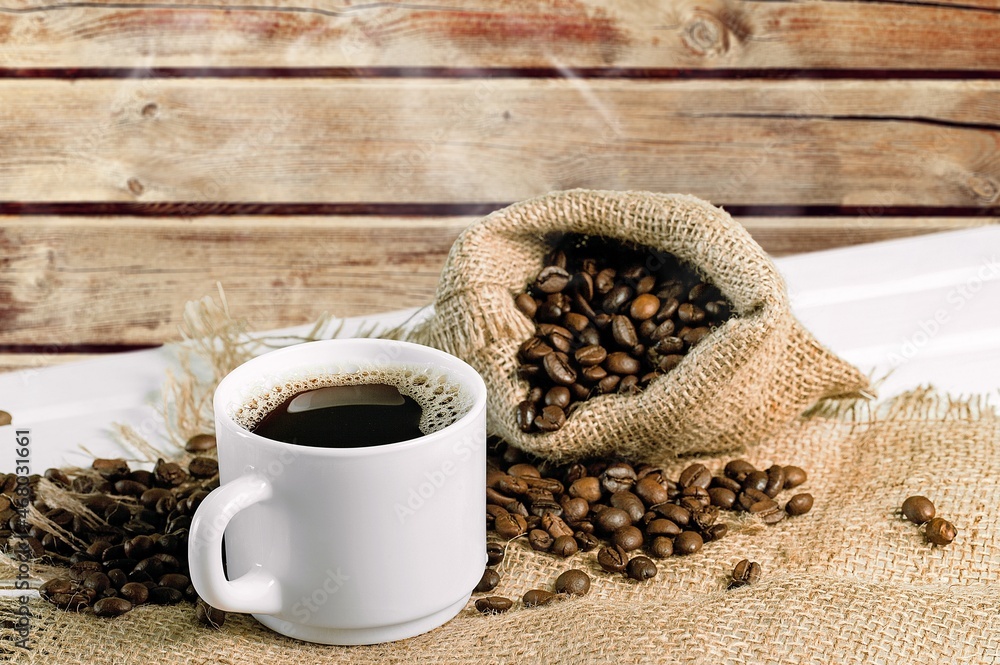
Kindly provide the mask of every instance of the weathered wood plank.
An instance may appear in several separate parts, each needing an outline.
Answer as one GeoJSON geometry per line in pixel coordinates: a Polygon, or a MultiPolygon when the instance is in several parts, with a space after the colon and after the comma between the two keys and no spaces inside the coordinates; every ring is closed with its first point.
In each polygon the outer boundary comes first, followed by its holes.
{"type": "Polygon", "coordinates": [[[995,148],[1000,132],[1000,81],[732,81],[514,80],[266,80],[202,79],[127,81],[0,80],[0,196],[7,201],[187,201],[476,203],[516,201],[552,190],[579,187],[689,192],[719,203],[763,205],[992,206],[1000,196],[1000,153],[995,148]]]}
{"type": "MultiPolygon", "coordinates": [[[[0,217],[0,345],[29,345],[46,353],[59,354],[59,345],[112,344],[155,344],[175,338],[185,302],[216,293],[216,282],[223,284],[234,316],[246,318],[254,331],[312,322],[325,311],[338,316],[360,315],[424,304],[432,300],[441,269],[453,240],[472,218],[430,218],[332,217],[324,218],[224,217],[191,219],[0,217]]],[[[776,255],[1000,222],[997,218],[857,218],[746,218],[741,220],[768,251],[776,255]]]]}
{"type": "Polygon", "coordinates": [[[610,3],[599,0],[558,0],[542,3],[525,0],[461,0],[443,5],[388,2],[332,5],[320,0],[305,0],[289,5],[252,5],[236,0],[192,4],[184,0],[141,0],[134,2],[49,3],[44,0],[8,0],[0,11],[0,67],[467,67],[793,68],[956,69],[984,70],[1000,68],[1000,8],[995,0],[960,2],[776,2],[733,0],[610,3]]]}

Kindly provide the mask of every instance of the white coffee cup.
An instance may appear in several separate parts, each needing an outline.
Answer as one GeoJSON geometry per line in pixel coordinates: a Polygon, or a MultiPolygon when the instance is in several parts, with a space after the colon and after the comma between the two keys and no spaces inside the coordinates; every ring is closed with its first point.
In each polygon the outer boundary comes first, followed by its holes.
{"type": "Polygon", "coordinates": [[[189,530],[189,560],[192,582],[199,595],[213,607],[250,614],[279,634],[326,644],[368,644],[401,639],[423,633],[448,621],[464,607],[485,568],[486,385],[476,371],[460,359],[431,348],[404,342],[373,339],[348,339],[304,343],[265,354],[240,365],[220,382],[214,397],[221,485],[200,504],[189,530]],[[453,424],[418,438],[384,445],[356,448],[317,448],[278,442],[251,433],[233,418],[238,408],[264,388],[295,378],[326,373],[348,373],[369,368],[425,368],[460,386],[467,399],[467,411],[453,424]],[[223,572],[223,532],[228,576],[223,572]]]}

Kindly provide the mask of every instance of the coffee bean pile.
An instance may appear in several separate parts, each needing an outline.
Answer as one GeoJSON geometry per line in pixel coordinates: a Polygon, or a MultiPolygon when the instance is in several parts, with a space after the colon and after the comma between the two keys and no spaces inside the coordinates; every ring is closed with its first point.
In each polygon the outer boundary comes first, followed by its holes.
{"type": "MultiPolygon", "coordinates": [[[[814,498],[808,493],[795,493],[782,506],[777,499],[781,491],[793,489],[806,481],[807,473],[799,467],[773,465],[764,471],[741,459],[729,461],[719,476],[700,463],[691,464],[672,480],[658,467],[606,460],[552,467],[546,463],[532,464],[521,451],[494,441],[487,471],[487,527],[502,539],[525,538],[533,549],[564,557],[597,549],[597,562],[603,570],[642,582],[657,576],[656,559],[696,554],[706,543],[724,538],[729,527],[719,520],[721,511],[744,511],[769,524],[810,512],[814,498]]],[[[500,574],[491,567],[503,560],[503,547],[492,543],[487,568],[476,592],[492,591],[500,581],[500,574]]]]}
{"type": "Polygon", "coordinates": [[[924,531],[925,539],[930,543],[936,545],[946,545],[951,543],[957,535],[957,529],[952,523],[942,517],[936,517],[936,509],[934,505],[927,497],[915,495],[907,498],[903,503],[901,509],[902,513],[907,520],[919,526],[924,524],[924,531]]]}
{"type": "Polygon", "coordinates": [[[518,295],[515,302],[520,311],[536,322],[536,333],[520,346],[518,375],[529,383],[529,394],[517,407],[516,419],[520,430],[548,432],[560,429],[576,404],[595,396],[611,393],[636,394],[656,377],[676,367],[685,355],[717,326],[729,319],[732,308],[716,287],[705,282],[672,255],[637,249],[605,239],[573,236],[547,257],[546,264],[526,292],[518,295]]]}
{"type": "MultiPolygon", "coordinates": [[[[18,479],[14,474],[0,476],[0,527],[0,542],[7,542],[7,552],[17,551],[25,542],[35,559],[45,564],[67,567],[66,574],[47,581],[39,588],[42,598],[65,611],[88,611],[99,617],[116,617],[142,604],[171,605],[186,601],[197,601],[196,618],[208,626],[221,627],[226,614],[201,602],[190,581],[187,558],[188,530],[195,510],[210,491],[219,486],[218,463],[212,456],[196,456],[186,467],[160,459],[152,470],[132,470],[124,459],[94,459],[91,472],[69,474],[59,469],[48,469],[43,476],[59,487],[73,493],[88,510],[79,514],[35,500],[37,486],[42,476],[29,477],[30,498],[35,509],[57,528],[29,525],[11,502],[18,479]],[[67,531],[84,546],[68,542],[67,531]]],[[[202,434],[188,442],[188,452],[204,452],[214,448],[214,437],[202,434]]]]}

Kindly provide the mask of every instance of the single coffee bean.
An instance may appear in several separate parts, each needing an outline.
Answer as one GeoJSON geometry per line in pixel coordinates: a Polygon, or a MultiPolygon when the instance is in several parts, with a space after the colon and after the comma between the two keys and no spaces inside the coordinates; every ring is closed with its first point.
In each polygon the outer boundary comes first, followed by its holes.
{"type": "Polygon", "coordinates": [[[564,353],[569,353],[573,346],[573,340],[572,333],[565,328],[553,326],[554,330],[548,334],[546,338],[554,350],[564,353]]]}
{"type": "Polygon", "coordinates": [[[680,322],[684,324],[689,324],[696,325],[702,322],[705,318],[705,311],[693,303],[684,303],[679,306],[677,312],[677,317],[680,322]]]}
{"type": "Polygon", "coordinates": [[[776,497],[780,491],[784,488],[785,480],[785,473],[783,467],[777,465],[773,465],[767,469],[767,481],[765,486],[762,491],[772,498],[776,497]]]}
{"type": "Polygon", "coordinates": [[[539,431],[546,432],[551,432],[559,429],[566,423],[566,414],[562,409],[554,405],[550,405],[544,407],[539,415],[534,419],[533,424],[539,431]]]}
{"type": "Polygon", "coordinates": [[[534,318],[537,310],[537,302],[529,293],[520,293],[515,299],[515,306],[526,316],[532,319],[534,318]]]}
{"type": "Polygon", "coordinates": [[[577,373],[570,364],[567,356],[561,352],[554,352],[545,356],[543,360],[543,366],[547,375],[555,384],[568,386],[572,384],[576,381],[577,373]]]}
{"type": "Polygon", "coordinates": [[[546,530],[554,539],[562,536],[572,536],[574,532],[558,515],[548,513],[542,516],[542,528],[546,530]]]}
{"type": "Polygon", "coordinates": [[[701,549],[704,543],[702,536],[698,533],[694,531],[684,531],[675,538],[673,543],[674,553],[681,555],[693,554],[701,549]]]}
{"type": "Polygon", "coordinates": [[[167,573],[160,577],[159,581],[159,585],[176,589],[183,592],[191,583],[187,576],[179,573],[167,573]]]}
{"type": "Polygon", "coordinates": [[[112,587],[116,589],[121,589],[128,581],[126,573],[121,569],[115,568],[113,569],[109,569],[107,574],[112,587]]]}
{"type": "Polygon", "coordinates": [[[706,542],[720,540],[728,534],[728,526],[724,523],[716,523],[707,528],[703,534],[703,536],[706,542]]]}
{"type": "Polygon", "coordinates": [[[620,284],[611,289],[603,299],[601,306],[605,313],[610,314],[614,314],[620,311],[626,303],[632,299],[633,293],[632,289],[625,285],[620,284]]]}
{"type": "Polygon", "coordinates": [[[587,552],[597,548],[600,544],[601,541],[591,533],[581,530],[574,532],[573,536],[579,547],[580,551],[587,552]]]}
{"type": "Polygon", "coordinates": [[[538,414],[537,408],[534,402],[527,400],[519,402],[517,414],[517,424],[522,431],[529,432],[533,429],[535,420],[538,414]]]}
{"type": "Polygon", "coordinates": [[[712,504],[713,505],[725,510],[731,510],[736,502],[737,494],[731,490],[723,487],[711,487],[708,491],[712,504]]]}
{"type": "Polygon", "coordinates": [[[488,566],[495,566],[501,564],[504,558],[505,549],[503,544],[497,543],[488,543],[486,547],[487,555],[488,556],[487,563],[488,566]]]}
{"type": "Polygon", "coordinates": [[[202,452],[208,450],[215,449],[217,444],[216,437],[211,434],[197,434],[188,439],[185,445],[185,451],[192,453],[202,452]]]}
{"type": "Polygon", "coordinates": [[[522,344],[519,350],[519,354],[522,360],[526,362],[536,362],[553,353],[552,347],[546,343],[539,337],[532,337],[522,344]]]}
{"type": "Polygon", "coordinates": [[[101,563],[90,561],[81,561],[70,566],[69,573],[71,580],[82,582],[91,574],[97,572],[102,572],[102,567],[101,563]]]}
{"type": "Polygon", "coordinates": [[[615,341],[622,347],[630,349],[639,343],[636,331],[632,322],[627,316],[621,315],[614,315],[611,322],[612,335],[615,341]]]}
{"type": "Polygon", "coordinates": [[[637,394],[640,390],[638,377],[631,375],[622,377],[618,385],[618,391],[620,394],[633,395],[637,394]]]}
{"type": "Polygon", "coordinates": [[[564,269],[556,266],[549,266],[542,269],[535,282],[535,288],[542,293],[549,294],[561,292],[569,283],[571,279],[571,275],[564,269]]]}
{"type": "Polygon", "coordinates": [[[784,489],[791,489],[804,483],[807,479],[807,475],[805,471],[799,467],[795,466],[784,466],[785,476],[785,480],[784,489]]]}
{"type": "Polygon", "coordinates": [[[687,510],[693,515],[695,513],[700,511],[703,507],[707,505],[707,502],[698,497],[684,496],[678,500],[678,505],[687,510]]]}
{"type": "Polygon", "coordinates": [[[575,360],[583,367],[597,366],[607,358],[607,353],[605,349],[598,345],[589,345],[578,348],[574,354],[575,360]]]}
{"type": "Polygon", "coordinates": [[[660,301],[656,296],[644,291],[634,299],[630,307],[629,312],[633,319],[641,321],[650,319],[660,310],[660,301]]]}
{"type": "Polygon", "coordinates": [[[193,478],[210,478],[218,473],[218,463],[215,459],[207,457],[196,457],[189,462],[188,471],[193,478]]]}
{"type": "Polygon", "coordinates": [[[149,489],[147,486],[132,480],[126,479],[122,479],[114,483],[115,493],[124,496],[133,496],[137,497],[142,495],[145,491],[149,489]]]}
{"type": "Polygon", "coordinates": [[[558,556],[567,557],[574,555],[580,550],[576,540],[573,536],[563,535],[555,538],[549,551],[558,556]]]}
{"type": "Polygon", "coordinates": [[[689,466],[682,471],[677,484],[682,488],[693,487],[707,488],[711,482],[712,476],[711,472],[702,464],[696,463],[689,466]]]}
{"type": "Polygon", "coordinates": [[[811,494],[807,493],[801,493],[795,495],[788,500],[785,507],[785,511],[790,515],[795,516],[804,514],[810,511],[813,505],[813,498],[811,494]]]}
{"type": "Polygon", "coordinates": [[[155,542],[150,536],[142,535],[138,535],[129,540],[124,543],[124,557],[132,559],[141,560],[151,555],[155,548],[155,542]]]}
{"type": "Polygon", "coordinates": [[[581,271],[574,275],[571,282],[571,288],[581,297],[585,300],[591,300],[594,296],[594,281],[592,275],[586,271],[581,271]]]}
{"type": "Polygon", "coordinates": [[[773,524],[784,519],[786,513],[780,509],[776,501],[772,499],[769,498],[752,504],[748,512],[759,517],[765,524],[773,524]]]}
{"type": "Polygon", "coordinates": [[[561,502],[563,513],[562,517],[569,522],[577,522],[585,519],[590,509],[588,502],[581,498],[571,498],[567,495],[563,495],[561,502]]]}
{"type": "Polygon", "coordinates": [[[203,600],[199,598],[196,607],[196,619],[202,624],[215,629],[221,628],[224,624],[227,616],[225,611],[212,607],[203,600]]]}
{"type": "Polygon", "coordinates": [[[133,608],[132,604],[124,598],[114,597],[108,597],[97,601],[93,606],[94,614],[100,617],[116,617],[124,614],[128,612],[133,608]]]}
{"type": "MultiPolygon", "coordinates": [[[[754,466],[747,461],[742,459],[731,460],[726,466],[724,470],[725,476],[734,480],[742,484],[745,478],[751,473],[757,470],[754,466]]],[[[787,474],[786,481],[787,483],[787,474]]]]}
{"type": "Polygon", "coordinates": [[[935,517],[936,511],[935,507],[931,501],[924,496],[917,495],[906,498],[902,505],[902,512],[905,518],[915,524],[921,525],[929,521],[935,517]]]}
{"type": "Polygon", "coordinates": [[[112,482],[125,478],[131,473],[127,463],[124,459],[116,458],[114,459],[95,459],[92,464],[92,468],[100,474],[104,478],[112,482]]]}
{"type": "Polygon", "coordinates": [[[571,497],[584,499],[590,503],[595,503],[600,501],[602,495],[601,488],[601,484],[599,478],[591,476],[587,476],[578,479],[570,484],[568,492],[571,497]]]}
{"type": "Polygon", "coordinates": [[[767,472],[755,470],[746,475],[742,483],[742,486],[744,490],[752,489],[763,493],[768,483],[768,477],[767,472]]]}
{"type": "Polygon", "coordinates": [[[624,352],[619,351],[608,354],[603,366],[608,372],[621,375],[631,375],[638,374],[641,368],[639,360],[624,352]]]}
{"type": "Polygon", "coordinates": [[[738,495],[742,490],[742,484],[731,478],[724,476],[714,476],[710,485],[710,488],[715,487],[727,489],[738,495]]]}
{"type": "Polygon", "coordinates": [[[651,508],[663,517],[671,521],[681,527],[685,527],[690,523],[691,517],[691,512],[685,508],[673,503],[655,505],[651,508]]]}
{"type": "MultiPolygon", "coordinates": [[[[587,383],[598,383],[609,376],[608,372],[602,367],[598,365],[596,366],[586,367],[581,369],[579,373],[581,380],[587,383]]],[[[609,375],[613,377],[617,375],[609,375]]]]}
{"type": "Polygon", "coordinates": [[[101,572],[94,572],[87,576],[83,583],[84,587],[92,590],[99,594],[111,587],[111,582],[108,576],[101,572]]]}
{"type": "Polygon", "coordinates": [[[149,602],[153,604],[162,605],[173,605],[183,600],[183,592],[170,587],[160,586],[156,586],[149,590],[149,602]]]}
{"type": "Polygon", "coordinates": [[[149,590],[144,584],[137,582],[128,582],[120,587],[119,592],[119,596],[129,601],[134,606],[140,605],[146,603],[149,598],[149,590]]]}
{"type": "Polygon", "coordinates": [[[946,545],[952,542],[957,535],[957,529],[952,523],[940,517],[934,517],[925,525],[925,536],[927,541],[935,545],[946,545]]]}
{"type": "Polygon", "coordinates": [[[617,274],[615,270],[610,268],[607,268],[600,271],[594,279],[594,287],[598,294],[606,294],[613,288],[617,274]]]}
{"type": "Polygon", "coordinates": [[[625,511],[629,516],[632,523],[640,522],[645,512],[645,509],[642,501],[633,493],[627,490],[622,490],[613,494],[610,499],[611,506],[625,511]]]}
{"type": "Polygon", "coordinates": [[[495,521],[494,529],[499,536],[508,540],[524,534],[527,528],[527,524],[524,517],[520,515],[507,513],[506,515],[498,515],[495,521]]]}
{"type": "Polygon", "coordinates": [[[624,526],[615,531],[612,538],[615,545],[621,548],[627,552],[636,550],[643,546],[644,538],[642,533],[636,526],[624,526]]]}
{"type": "Polygon", "coordinates": [[[496,587],[500,582],[500,575],[492,568],[487,567],[481,579],[474,589],[474,593],[480,593],[490,591],[496,587]]]}
{"type": "Polygon", "coordinates": [[[498,479],[495,484],[496,490],[503,494],[505,498],[514,495],[524,495],[529,489],[527,483],[522,479],[517,476],[505,475],[498,479]]]}
{"type": "Polygon", "coordinates": [[[507,469],[507,473],[512,476],[524,478],[540,478],[541,474],[538,468],[532,464],[522,462],[514,464],[507,469]]]}
{"type": "Polygon", "coordinates": [[[556,406],[563,409],[569,406],[571,399],[569,389],[563,386],[555,386],[547,391],[544,397],[544,404],[547,406],[556,406]]]}
{"type": "Polygon", "coordinates": [[[641,555],[633,558],[629,561],[626,570],[628,577],[638,581],[645,581],[656,576],[657,568],[654,562],[647,557],[641,555]]]}
{"type": "Polygon", "coordinates": [[[534,529],[529,532],[529,543],[532,548],[537,551],[548,551],[552,546],[554,539],[548,532],[542,529],[534,529]]]}
{"type": "Polygon", "coordinates": [[[682,530],[677,524],[670,520],[665,518],[657,518],[650,521],[646,524],[646,534],[650,537],[666,537],[673,538],[680,534],[682,530]]]}
{"type": "Polygon", "coordinates": [[[534,607],[548,604],[559,598],[558,594],[553,593],[542,589],[532,589],[523,594],[522,601],[525,607],[534,607]]]}
{"type": "Polygon", "coordinates": [[[594,524],[607,533],[611,534],[623,527],[631,525],[631,519],[628,513],[621,509],[612,507],[601,511],[597,516],[594,524]]]}
{"type": "Polygon", "coordinates": [[[761,566],[756,562],[752,562],[746,559],[744,559],[737,563],[732,572],[732,580],[728,588],[732,589],[743,586],[755,584],[759,579],[761,574],[761,566]]]}
{"type": "Polygon", "coordinates": [[[602,569],[610,573],[621,573],[625,571],[629,560],[629,557],[625,549],[616,545],[614,546],[601,548],[597,556],[597,560],[602,569]]]}
{"type": "Polygon", "coordinates": [[[695,526],[702,532],[707,531],[717,520],[719,513],[719,508],[715,506],[708,506],[692,514],[692,520],[695,526]]]}
{"type": "Polygon", "coordinates": [[[40,585],[39,591],[42,596],[47,598],[56,594],[67,594],[72,592],[75,587],[73,580],[66,578],[54,578],[40,585]]]}
{"type": "Polygon", "coordinates": [[[608,466],[601,474],[601,483],[604,489],[610,493],[626,490],[630,490],[634,485],[637,479],[634,469],[629,465],[623,462],[617,462],[608,466]]]}
{"type": "Polygon", "coordinates": [[[651,476],[647,476],[637,481],[634,491],[642,500],[648,506],[665,502],[669,499],[667,491],[664,486],[659,483],[655,477],[651,476]]]}
{"type": "Polygon", "coordinates": [[[507,598],[499,596],[490,596],[476,601],[475,606],[478,611],[484,614],[498,614],[508,611],[513,606],[513,602],[507,598]]]}
{"type": "Polygon", "coordinates": [[[651,556],[658,558],[665,558],[670,557],[673,553],[673,539],[663,536],[659,536],[654,538],[648,549],[651,556]]]}
{"type": "Polygon", "coordinates": [[[582,596],[587,594],[591,585],[589,576],[583,571],[578,569],[571,569],[564,572],[557,577],[554,587],[557,593],[582,596]]]}

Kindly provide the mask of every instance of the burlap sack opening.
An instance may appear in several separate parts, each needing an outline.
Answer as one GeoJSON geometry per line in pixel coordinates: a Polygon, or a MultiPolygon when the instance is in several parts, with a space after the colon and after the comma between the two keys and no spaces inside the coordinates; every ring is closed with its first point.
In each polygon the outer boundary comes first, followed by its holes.
{"type": "Polygon", "coordinates": [[[784,283],[773,262],[748,233],[725,212],[693,196],[630,192],[575,190],[548,194],[497,211],[465,230],[451,249],[435,298],[433,318],[414,331],[411,339],[447,351],[467,361],[483,375],[488,389],[488,427],[491,433],[535,455],[557,461],[600,455],[616,455],[641,462],[668,454],[713,453],[752,444],[794,418],[822,397],[857,396],[870,385],[862,373],[821,346],[792,315],[784,283]],[[536,277],[553,238],[570,233],[609,237],[676,255],[718,287],[732,304],[735,316],[703,340],[674,370],[655,380],[637,397],[612,394],[588,399],[556,433],[524,433],[516,426],[515,406],[527,396],[528,384],[516,376],[518,347],[534,333],[534,323],[517,309],[513,300],[536,277]]]}

